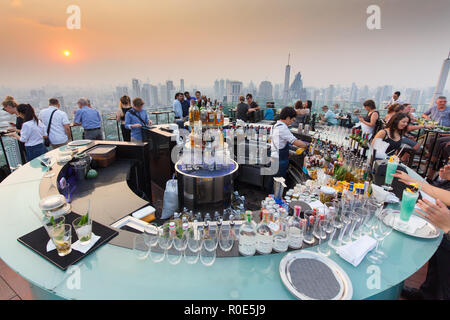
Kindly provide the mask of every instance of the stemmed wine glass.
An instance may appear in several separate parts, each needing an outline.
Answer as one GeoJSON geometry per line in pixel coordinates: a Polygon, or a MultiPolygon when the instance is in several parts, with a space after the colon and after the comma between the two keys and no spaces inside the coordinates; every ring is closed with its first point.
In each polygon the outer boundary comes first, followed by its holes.
{"type": "Polygon", "coordinates": [[[367,256],[368,260],[372,263],[377,264],[382,264],[383,259],[387,258],[387,254],[381,250],[380,245],[384,240],[393,230],[392,226],[384,221],[387,217],[389,211],[387,210],[380,213],[375,219],[373,231],[373,235],[377,242],[376,248],[367,256]]]}
{"type": "Polygon", "coordinates": [[[39,158],[41,165],[42,165],[46,167],[46,173],[44,176],[45,178],[49,178],[54,176],[55,175],[52,171],[51,173],[53,163],[52,162],[52,158],[47,156],[42,156],[39,158]]]}

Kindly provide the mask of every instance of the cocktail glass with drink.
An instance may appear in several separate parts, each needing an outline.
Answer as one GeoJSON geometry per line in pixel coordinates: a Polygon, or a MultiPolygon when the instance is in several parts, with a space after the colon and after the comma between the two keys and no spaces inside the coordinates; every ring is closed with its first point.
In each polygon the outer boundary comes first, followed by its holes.
{"type": "Polygon", "coordinates": [[[76,233],[81,245],[87,245],[90,243],[92,235],[92,221],[88,214],[85,215],[75,219],[72,223],[73,227],[76,232],[76,233]]]}
{"type": "Polygon", "coordinates": [[[388,161],[386,169],[385,181],[385,185],[384,188],[389,191],[393,190],[391,186],[393,179],[392,173],[393,175],[396,171],[399,163],[399,160],[397,156],[391,156],[388,161]]]}
{"type": "Polygon", "coordinates": [[[49,228],[49,232],[52,240],[57,250],[59,256],[65,256],[71,253],[72,249],[71,247],[72,241],[72,230],[71,225],[67,224],[58,225],[54,228],[53,226],[49,228]]]}
{"type": "Polygon", "coordinates": [[[403,192],[402,199],[401,203],[400,216],[401,223],[408,223],[409,220],[414,210],[419,194],[419,188],[417,184],[410,184],[403,192]]]}

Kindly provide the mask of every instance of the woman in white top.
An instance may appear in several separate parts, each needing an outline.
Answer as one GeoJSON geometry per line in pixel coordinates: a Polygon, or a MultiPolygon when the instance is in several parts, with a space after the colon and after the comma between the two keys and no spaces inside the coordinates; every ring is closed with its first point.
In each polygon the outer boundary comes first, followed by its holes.
{"type": "Polygon", "coordinates": [[[20,104],[17,108],[18,116],[22,118],[24,121],[21,131],[20,137],[17,133],[8,134],[11,136],[24,143],[27,157],[27,162],[46,153],[47,149],[44,144],[44,137],[46,137],[45,127],[41,121],[36,117],[34,110],[32,106],[28,104],[20,104]]]}

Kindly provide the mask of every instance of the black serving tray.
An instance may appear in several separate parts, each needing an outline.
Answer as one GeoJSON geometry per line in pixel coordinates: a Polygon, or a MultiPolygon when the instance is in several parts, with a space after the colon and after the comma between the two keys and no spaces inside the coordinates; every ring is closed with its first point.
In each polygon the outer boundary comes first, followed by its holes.
{"type": "MultiPolygon", "coordinates": [[[[41,227],[17,239],[21,243],[41,256],[61,269],[65,270],[70,266],[76,263],[84,258],[104,244],[108,242],[118,234],[116,230],[101,224],[93,221],[92,232],[101,238],[84,254],[76,250],[74,250],[69,254],[63,257],[59,256],[56,249],[49,252],[46,251],[47,244],[50,239],[44,227],[41,227]]],[[[81,216],[71,211],[71,213],[65,215],[65,224],[71,224],[77,218],[81,216]]],[[[78,239],[75,231],[72,227],[72,243],[75,243],[78,239]]]]}

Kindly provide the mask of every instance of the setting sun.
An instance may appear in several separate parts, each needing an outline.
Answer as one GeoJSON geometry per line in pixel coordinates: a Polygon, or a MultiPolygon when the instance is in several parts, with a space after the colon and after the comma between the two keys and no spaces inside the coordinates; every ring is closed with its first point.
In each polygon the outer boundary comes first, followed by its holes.
{"type": "Polygon", "coordinates": [[[68,57],[69,56],[71,55],[71,52],[67,50],[66,49],[63,53],[64,55],[68,57]]]}

